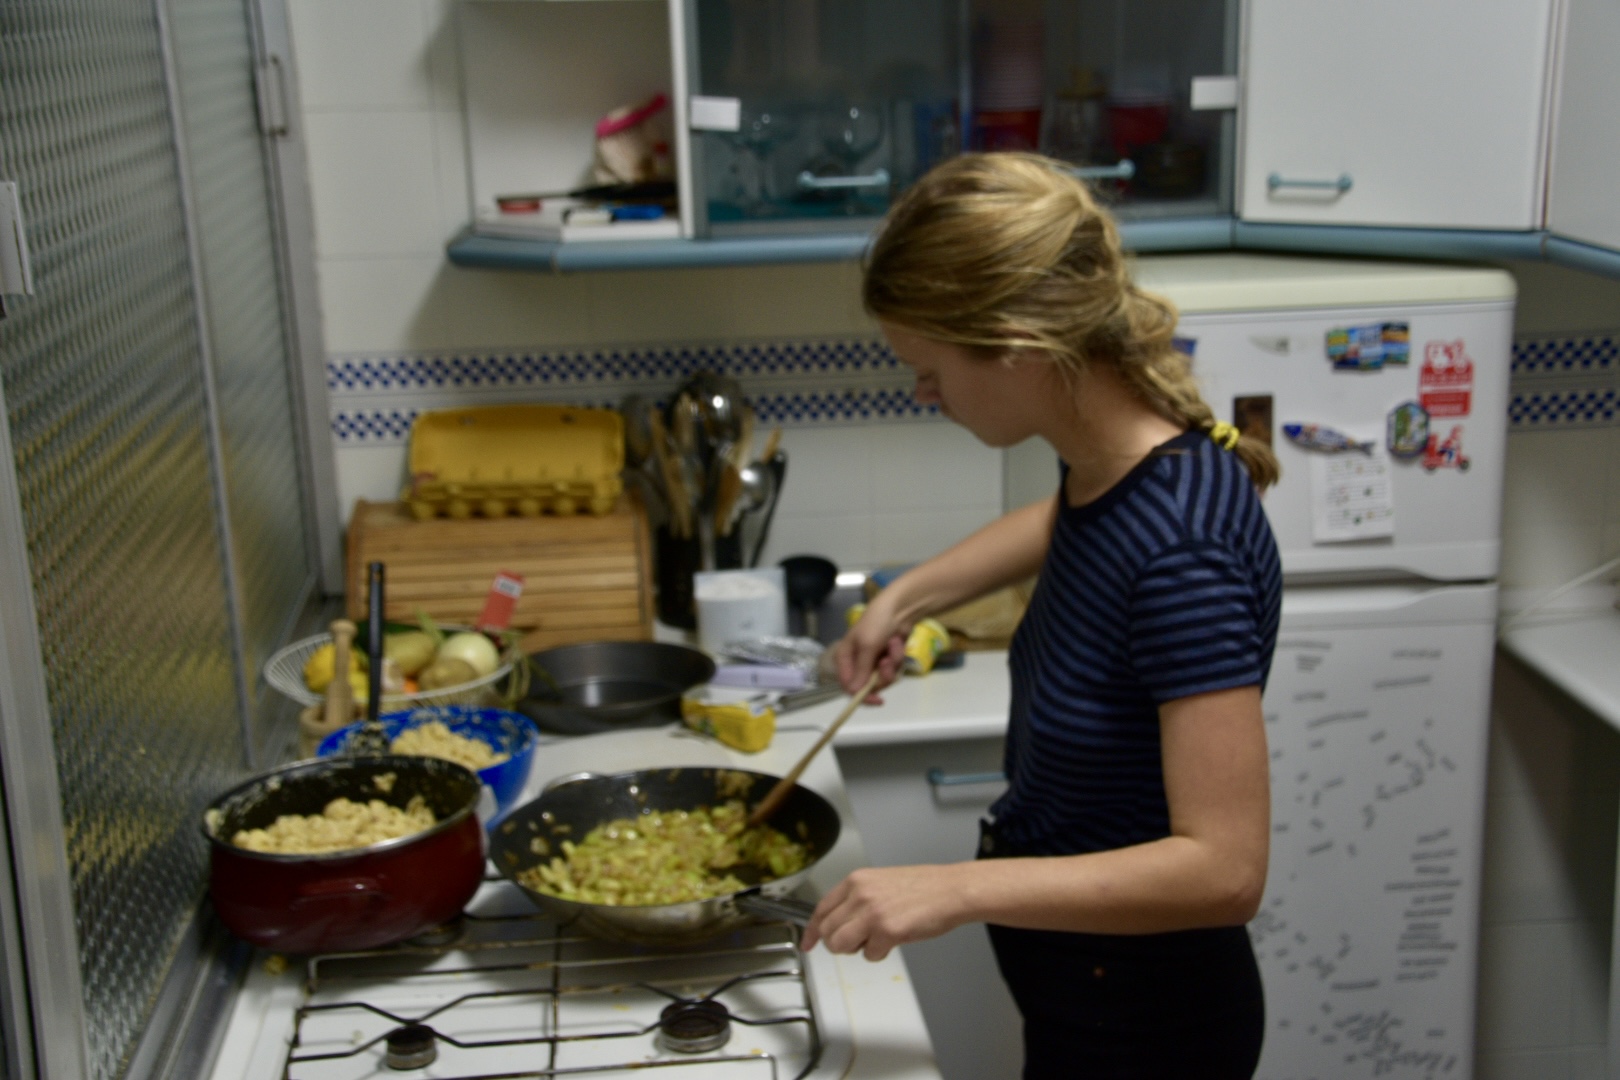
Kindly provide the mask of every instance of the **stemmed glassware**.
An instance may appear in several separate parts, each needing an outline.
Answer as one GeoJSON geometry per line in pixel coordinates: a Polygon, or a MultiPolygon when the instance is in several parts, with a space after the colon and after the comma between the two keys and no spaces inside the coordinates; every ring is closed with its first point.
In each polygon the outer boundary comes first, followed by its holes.
{"type": "Polygon", "coordinates": [[[730,138],[737,150],[740,169],[740,203],[745,216],[763,216],[769,213],[771,204],[776,195],[771,156],[774,149],[797,134],[798,122],[788,111],[778,106],[745,102],[742,107],[739,128],[730,138]]]}

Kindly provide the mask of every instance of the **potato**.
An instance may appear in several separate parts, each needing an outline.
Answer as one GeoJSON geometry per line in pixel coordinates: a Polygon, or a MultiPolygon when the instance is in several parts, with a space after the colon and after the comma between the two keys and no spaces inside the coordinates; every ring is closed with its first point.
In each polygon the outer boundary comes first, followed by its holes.
{"type": "Polygon", "coordinates": [[[404,676],[413,677],[431,664],[437,650],[437,644],[433,636],[423,631],[409,631],[386,635],[384,642],[385,655],[396,663],[404,676]]]}
{"type": "Polygon", "coordinates": [[[472,665],[463,660],[454,658],[436,660],[418,674],[418,685],[423,690],[434,690],[457,685],[475,680],[479,676],[472,665]]]}

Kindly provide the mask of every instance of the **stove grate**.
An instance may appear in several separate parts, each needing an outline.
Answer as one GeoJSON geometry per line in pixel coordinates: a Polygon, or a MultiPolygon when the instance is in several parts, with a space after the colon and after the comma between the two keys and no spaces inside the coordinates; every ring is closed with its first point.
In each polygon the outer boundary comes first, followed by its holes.
{"type": "MultiPolygon", "coordinates": [[[[435,1080],[520,1080],[580,1076],[649,1069],[703,1070],[718,1065],[756,1064],[774,1080],[801,1080],[815,1070],[823,1049],[809,973],[797,945],[797,930],[786,924],[765,924],[739,931],[704,946],[665,950],[613,945],[564,932],[544,917],[526,914],[485,916],[465,913],[453,932],[384,949],[316,956],[307,960],[303,1002],[297,1007],[281,1080],[306,1080],[307,1071],[326,1062],[386,1060],[396,1076],[408,1076],[417,1058],[393,1046],[407,1030],[416,1043],[474,1051],[542,1047],[546,1064],[514,1071],[435,1073],[435,1080]],[[619,1000],[637,991],[681,1007],[718,1010],[734,1023],[756,1028],[802,1026],[805,1051],[791,1066],[767,1051],[721,1053],[725,1039],[691,1050],[672,1045],[660,1024],[659,1007],[642,1020],[622,1020],[623,1027],[590,1026],[573,1031],[569,1005],[603,997],[619,1000]],[[483,1005],[530,1002],[538,1005],[534,1034],[485,1038],[457,1027],[459,1014],[483,1005]],[[352,1045],[331,1051],[306,1046],[309,1023],[340,1018],[345,1012],[386,1022],[387,1030],[367,1039],[357,1029],[352,1045]],[[609,1044],[625,1040],[627,1056],[620,1062],[573,1065],[559,1063],[559,1050],[574,1044],[609,1044]],[[791,1011],[758,1012],[750,987],[785,986],[794,1001],[791,1011]],[[494,979],[506,985],[496,989],[463,989],[468,978],[494,979]],[[651,1045],[680,1054],[664,1060],[633,1055],[651,1045]],[[423,982],[445,982],[442,994],[423,982]]],[[[459,1021],[476,1030],[477,1020],[459,1021]]]]}

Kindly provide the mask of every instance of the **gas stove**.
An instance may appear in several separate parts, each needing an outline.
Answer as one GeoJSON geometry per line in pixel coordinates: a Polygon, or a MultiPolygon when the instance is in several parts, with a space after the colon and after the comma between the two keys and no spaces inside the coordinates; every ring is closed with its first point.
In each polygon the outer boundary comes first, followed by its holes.
{"type": "MultiPolygon", "coordinates": [[[[898,950],[881,962],[798,950],[795,927],[765,923],[678,949],[652,949],[598,942],[552,923],[514,886],[494,877],[492,873],[458,923],[386,950],[288,960],[257,955],[236,997],[210,1080],[348,1080],[365,1077],[399,1080],[548,1080],[552,1077],[759,1080],[939,1080],[921,1016],[898,950]]],[[[819,735],[815,729],[780,728],[769,750],[746,756],[671,727],[553,741],[540,749],[524,798],[535,796],[552,777],[658,766],[711,766],[785,773],[819,735]]],[[[846,824],[837,846],[812,869],[805,898],[827,890],[866,860],[834,760],[823,753],[800,779],[835,803],[846,824]]]]}
{"type": "Polygon", "coordinates": [[[262,1000],[261,1023],[244,1080],[353,1080],[372,1077],[484,1080],[586,1076],[603,1080],[634,1075],[750,1080],[828,1080],[846,1075],[852,1056],[848,1017],[831,956],[798,950],[796,927],[767,922],[686,947],[654,949],[606,943],[569,932],[537,914],[516,889],[504,882],[488,881],[458,922],[392,948],[305,958],[282,970],[276,962],[258,964],[243,992],[248,1001],[262,1000]]]}

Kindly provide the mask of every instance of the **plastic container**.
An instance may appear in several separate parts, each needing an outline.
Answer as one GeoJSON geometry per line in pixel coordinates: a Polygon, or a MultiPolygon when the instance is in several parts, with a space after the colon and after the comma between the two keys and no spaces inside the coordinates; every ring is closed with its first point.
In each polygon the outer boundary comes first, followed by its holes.
{"type": "MultiPolygon", "coordinates": [[[[452,733],[484,742],[497,752],[508,754],[507,760],[476,772],[480,780],[493,796],[494,812],[485,823],[487,828],[514,805],[522,792],[532,766],[534,749],[540,735],[532,720],[521,714],[498,709],[447,706],[391,713],[378,718],[390,741],[406,729],[435,721],[443,722],[452,733]]],[[[317,748],[317,757],[323,758],[342,754],[363,724],[355,723],[328,735],[317,748]]]]}
{"type": "Polygon", "coordinates": [[[751,570],[734,570],[699,573],[695,575],[694,588],[699,646],[711,654],[720,654],[728,641],[785,636],[787,628],[786,582],[784,571],[780,567],[751,570]]]}
{"type": "Polygon", "coordinates": [[[424,520],[440,515],[455,517],[590,513],[603,516],[611,511],[622,488],[624,441],[622,416],[614,410],[544,405],[513,405],[431,411],[420,414],[412,424],[408,464],[411,483],[402,496],[416,518],[424,520]]]}

